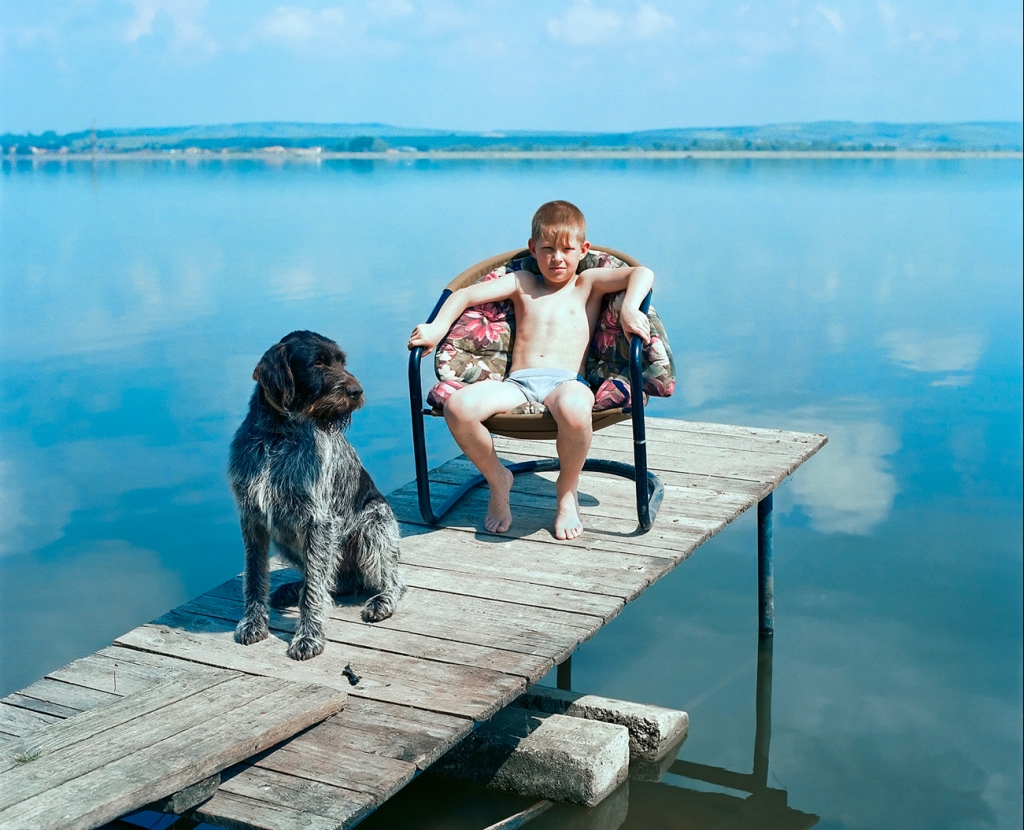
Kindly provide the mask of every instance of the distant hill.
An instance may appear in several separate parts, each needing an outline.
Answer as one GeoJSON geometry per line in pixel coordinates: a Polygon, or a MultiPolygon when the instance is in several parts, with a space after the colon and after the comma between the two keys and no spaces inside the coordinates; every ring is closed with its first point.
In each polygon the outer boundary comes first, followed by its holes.
{"type": "Polygon", "coordinates": [[[253,150],[272,146],[347,151],[379,151],[391,148],[426,150],[536,150],[553,149],[726,150],[1023,150],[1024,126],[1021,122],[909,123],[825,121],[749,126],[666,129],[616,133],[521,131],[479,132],[408,128],[376,123],[332,124],[293,122],[266,122],[162,128],[91,130],[59,135],[52,131],[37,135],[0,135],[3,152],[32,153],[31,149],[85,151],[185,150],[191,147],[206,150],[253,150]]]}

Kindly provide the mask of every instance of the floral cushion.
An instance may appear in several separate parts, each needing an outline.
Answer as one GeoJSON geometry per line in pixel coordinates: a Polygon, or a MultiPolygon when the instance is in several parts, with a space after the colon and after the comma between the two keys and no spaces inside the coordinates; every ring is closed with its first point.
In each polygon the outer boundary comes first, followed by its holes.
{"type": "MultiPolygon", "coordinates": [[[[515,336],[515,319],[511,301],[473,306],[462,314],[435,350],[435,371],[439,381],[427,394],[427,403],[439,411],[451,395],[466,384],[485,379],[502,380],[507,375],[515,336]]],[[[630,405],[629,366],[629,345],[619,322],[619,313],[625,291],[604,297],[602,309],[585,366],[585,377],[595,391],[595,411],[630,405]]],[[[644,393],[667,398],[675,389],[675,371],[664,327],[652,307],[649,313],[653,339],[643,348],[644,393]]],[[[539,272],[535,258],[527,257],[506,263],[481,278],[480,283],[519,270],[539,272]]],[[[595,267],[622,267],[626,263],[604,252],[591,252],[581,262],[576,272],[595,267]]],[[[511,411],[527,413],[544,412],[544,407],[535,403],[525,403],[511,411]]]]}

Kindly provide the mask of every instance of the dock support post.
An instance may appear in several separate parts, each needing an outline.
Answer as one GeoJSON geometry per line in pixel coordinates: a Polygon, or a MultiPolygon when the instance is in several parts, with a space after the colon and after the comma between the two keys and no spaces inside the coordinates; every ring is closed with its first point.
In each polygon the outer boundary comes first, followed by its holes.
{"type": "Polygon", "coordinates": [[[557,666],[556,687],[560,690],[571,691],[571,663],[572,657],[571,655],[557,666]]]}
{"type": "Polygon", "coordinates": [[[758,504],[758,573],[759,595],[759,634],[772,636],[774,627],[774,591],[773,568],[773,494],[769,492],[758,504]]]}

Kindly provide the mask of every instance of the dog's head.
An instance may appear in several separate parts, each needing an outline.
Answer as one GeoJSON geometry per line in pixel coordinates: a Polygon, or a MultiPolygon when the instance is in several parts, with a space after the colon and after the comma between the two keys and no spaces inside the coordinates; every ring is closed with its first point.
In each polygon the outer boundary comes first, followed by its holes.
{"type": "Polygon", "coordinates": [[[347,423],[351,413],[364,404],[363,390],[357,379],[347,371],[345,354],[334,341],[310,331],[296,331],[289,334],[267,351],[254,370],[253,378],[258,384],[262,400],[281,416],[347,423]]]}

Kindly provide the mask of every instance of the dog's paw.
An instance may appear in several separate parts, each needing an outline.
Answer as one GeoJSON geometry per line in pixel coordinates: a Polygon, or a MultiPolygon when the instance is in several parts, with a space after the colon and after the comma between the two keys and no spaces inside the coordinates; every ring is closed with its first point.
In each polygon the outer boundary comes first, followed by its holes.
{"type": "Polygon", "coordinates": [[[315,657],[322,653],[324,649],[323,639],[297,635],[292,640],[287,650],[287,655],[292,659],[300,661],[310,659],[315,657]]]}
{"type": "Polygon", "coordinates": [[[377,622],[388,618],[395,612],[395,603],[393,599],[382,593],[372,597],[364,604],[361,615],[363,620],[367,622],[377,622]]]}
{"type": "Polygon", "coordinates": [[[282,584],[270,594],[270,604],[275,608],[282,608],[296,605],[301,591],[302,585],[301,580],[282,584]]]}
{"type": "Polygon", "coordinates": [[[243,645],[250,645],[263,640],[269,636],[268,622],[267,618],[262,616],[256,618],[248,617],[244,617],[237,625],[234,636],[235,641],[243,645]]]}

